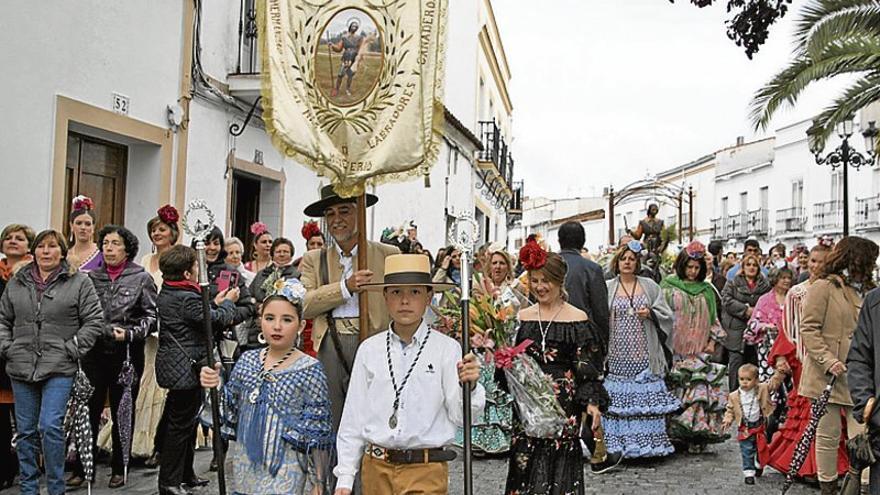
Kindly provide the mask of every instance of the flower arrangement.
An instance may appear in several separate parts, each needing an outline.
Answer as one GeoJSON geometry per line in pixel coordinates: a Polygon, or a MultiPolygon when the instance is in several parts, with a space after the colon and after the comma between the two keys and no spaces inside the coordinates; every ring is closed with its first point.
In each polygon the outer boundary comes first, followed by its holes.
{"type": "Polygon", "coordinates": [[[94,210],[94,203],[92,199],[84,195],[77,195],[72,201],[72,210],[75,211],[86,210],[84,211],[94,210]]]}
{"type": "Polygon", "coordinates": [[[179,220],[179,213],[177,209],[173,206],[168,203],[160,208],[157,212],[158,216],[162,222],[168,225],[176,225],[179,220]]]}
{"type": "Polygon", "coordinates": [[[256,238],[268,232],[268,228],[266,224],[258,221],[253,223],[250,227],[250,231],[256,238]]]}
{"type": "MultiPolygon", "coordinates": [[[[524,351],[533,343],[528,339],[515,346],[517,326],[515,298],[504,297],[503,290],[499,292],[488,279],[478,274],[475,278],[474,290],[469,304],[470,344],[481,353],[481,359],[504,372],[509,388],[520,414],[524,429],[528,435],[538,438],[554,438],[561,432],[567,420],[567,416],[556,398],[553,379],[544,374],[537,362],[524,351]]],[[[454,291],[449,293],[450,306],[433,309],[438,316],[439,328],[434,328],[453,337],[461,335],[460,297],[454,291]]]]}

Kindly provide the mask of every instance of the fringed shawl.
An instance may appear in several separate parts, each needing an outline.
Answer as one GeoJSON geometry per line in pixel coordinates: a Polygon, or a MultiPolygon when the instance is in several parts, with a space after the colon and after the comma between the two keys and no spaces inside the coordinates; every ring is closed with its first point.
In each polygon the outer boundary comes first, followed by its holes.
{"type": "MultiPolygon", "coordinates": [[[[649,361],[649,367],[652,374],[663,377],[669,369],[672,357],[670,349],[670,336],[673,324],[673,313],[666,301],[661,295],[660,287],[651,279],[644,277],[637,277],[637,282],[650,303],[651,318],[643,322],[648,347],[649,361]]],[[[618,277],[607,281],[609,310],[612,309],[613,300],[620,283],[618,277]]],[[[611,326],[614,327],[614,312],[611,311],[611,326]]]]}
{"type": "Polygon", "coordinates": [[[806,352],[801,339],[800,332],[801,321],[808,288],[813,284],[809,280],[791,288],[785,299],[783,311],[783,331],[788,339],[796,347],[796,355],[799,361],[804,362],[804,357],[806,352]]]}
{"type": "Polygon", "coordinates": [[[335,446],[335,436],[332,430],[331,415],[326,376],[319,361],[305,355],[286,369],[271,373],[272,380],[264,380],[260,377],[262,368],[258,349],[243,354],[233,370],[231,380],[223,387],[227,406],[224,422],[234,430],[233,439],[242,446],[253,468],[264,468],[274,478],[283,464],[300,461],[303,474],[315,473],[314,454],[320,451],[329,459],[335,446]]]}

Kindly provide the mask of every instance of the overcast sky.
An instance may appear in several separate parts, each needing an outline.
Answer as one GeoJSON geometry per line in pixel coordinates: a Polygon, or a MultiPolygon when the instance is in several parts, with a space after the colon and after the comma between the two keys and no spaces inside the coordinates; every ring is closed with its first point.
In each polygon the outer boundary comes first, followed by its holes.
{"type": "MultiPolygon", "coordinates": [[[[510,91],[514,109],[512,152],[516,161],[516,180],[524,179],[527,196],[565,197],[601,195],[603,187],[613,183],[618,188],[645,176],[647,171],[655,172],[678,166],[735,142],[737,135],[752,139],[765,135],[753,133],[748,117],[748,105],[754,92],[789,61],[792,23],[803,0],[795,0],[793,10],[772,28],[769,41],[750,62],[741,49],[727,38],[724,25],[726,0],[710,8],[698,9],[685,0],[671,4],[666,0],[548,0],[537,2],[518,0],[492,0],[512,75],[510,91]]],[[[779,113],[771,129],[811,117],[827,104],[841,85],[834,82],[807,92],[796,109],[779,113]]]]}

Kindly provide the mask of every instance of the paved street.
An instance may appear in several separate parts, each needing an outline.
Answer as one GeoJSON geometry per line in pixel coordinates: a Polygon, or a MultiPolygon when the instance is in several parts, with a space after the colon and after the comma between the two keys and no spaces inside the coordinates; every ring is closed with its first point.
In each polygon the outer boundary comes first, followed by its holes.
{"type": "MultiPolygon", "coordinates": [[[[586,492],[605,495],[632,494],[670,495],[725,494],[778,494],[784,478],[781,474],[769,472],[752,487],[744,485],[739,470],[739,453],[736,443],[732,440],[722,445],[713,447],[711,452],[697,456],[680,454],[657,462],[628,463],[615,472],[599,476],[595,476],[588,472],[586,476],[586,492]]],[[[480,495],[502,494],[507,467],[507,459],[477,459],[474,466],[474,490],[480,495]]],[[[140,495],[156,494],[156,471],[136,469],[131,472],[129,485],[123,490],[108,490],[106,484],[109,474],[103,465],[98,477],[98,485],[91,492],[96,495],[121,493],[140,495]]],[[[463,494],[461,462],[454,462],[450,469],[450,495],[459,495],[463,494]]],[[[211,456],[209,451],[203,450],[197,452],[197,471],[205,474],[211,456]]],[[[817,494],[819,490],[797,483],[788,493],[792,495],[817,494]]],[[[213,484],[197,493],[206,495],[216,493],[213,484]]],[[[0,495],[11,495],[19,491],[15,489],[0,491],[0,495]]],[[[72,492],[85,494],[85,489],[72,492]]]]}

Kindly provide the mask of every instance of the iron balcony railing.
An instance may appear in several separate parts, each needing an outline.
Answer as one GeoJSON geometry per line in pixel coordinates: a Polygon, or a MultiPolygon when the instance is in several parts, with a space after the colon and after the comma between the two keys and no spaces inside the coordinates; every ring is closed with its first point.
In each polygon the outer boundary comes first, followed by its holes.
{"type": "Polygon", "coordinates": [[[856,220],[855,224],[856,228],[868,229],[871,228],[880,228],[880,194],[866,198],[856,198],[856,220]]]}
{"type": "Polygon", "coordinates": [[[842,201],[833,200],[815,204],[814,208],[813,219],[813,231],[835,231],[842,228],[842,201]]]}
{"type": "Polygon", "coordinates": [[[753,210],[748,212],[748,220],[747,235],[752,236],[767,236],[769,233],[768,210],[764,208],[759,208],[761,209],[753,210]]]}
{"type": "Polygon", "coordinates": [[[236,70],[236,74],[259,74],[261,70],[257,36],[258,36],[257,21],[256,0],[241,0],[239,28],[238,50],[236,70]]]}
{"type": "Polygon", "coordinates": [[[776,234],[798,233],[803,232],[806,224],[806,215],[803,207],[792,207],[785,209],[778,209],[776,212],[776,234]]]}
{"type": "Polygon", "coordinates": [[[726,231],[724,219],[720,217],[710,219],[712,235],[712,239],[727,239],[728,237],[726,231]]]}
{"type": "Polygon", "coordinates": [[[493,163],[497,169],[499,174],[509,186],[513,183],[513,175],[514,161],[507,144],[496,121],[480,121],[480,138],[483,149],[478,152],[478,160],[493,163]]]}
{"type": "Polygon", "coordinates": [[[747,237],[748,213],[740,213],[738,214],[727,216],[727,238],[743,238],[747,237]]]}
{"type": "Polygon", "coordinates": [[[524,185],[523,181],[519,181],[514,183],[512,189],[512,194],[509,205],[508,211],[508,215],[522,215],[522,205],[524,185]]]}

